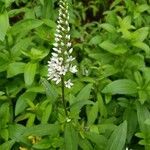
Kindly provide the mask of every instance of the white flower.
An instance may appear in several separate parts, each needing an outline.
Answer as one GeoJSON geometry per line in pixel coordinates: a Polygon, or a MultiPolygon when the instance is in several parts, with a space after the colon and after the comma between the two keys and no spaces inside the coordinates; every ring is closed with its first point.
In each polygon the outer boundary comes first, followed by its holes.
{"type": "Polygon", "coordinates": [[[66,35],[66,39],[70,40],[70,35],[66,35]]]}
{"type": "Polygon", "coordinates": [[[65,75],[67,71],[67,67],[66,69],[64,66],[62,66],[59,71],[60,76],[61,75],[65,75]]]}
{"type": "Polygon", "coordinates": [[[72,73],[76,73],[77,71],[77,66],[76,65],[74,66],[71,65],[70,68],[70,72],[72,73]]]}
{"type": "Polygon", "coordinates": [[[61,49],[53,47],[55,48],[52,49],[56,52],[61,53],[61,49]]]}
{"type": "Polygon", "coordinates": [[[64,46],[65,45],[62,41],[61,44],[61,46],[64,46]]]}
{"type": "Polygon", "coordinates": [[[65,81],[65,87],[70,88],[74,85],[73,84],[70,79],[67,81],[65,81]]]}
{"type": "Polygon", "coordinates": [[[61,32],[59,31],[61,30],[57,29],[56,30],[57,33],[55,33],[56,38],[58,34],[56,34],[61,32]]]}
{"type": "Polygon", "coordinates": [[[56,47],[58,47],[58,43],[56,43],[52,44],[56,47]]]}
{"type": "Polygon", "coordinates": [[[56,57],[59,55],[56,53],[52,53],[53,56],[56,57]]]}
{"type": "Polygon", "coordinates": [[[72,47],[69,51],[70,55],[72,53],[73,49],[72,47]]]}
{"type": "Polygon", "coordinates": [[[59,76],[55,76],[52,80],[56,82],[56,84],[60,83],[61,81],[61,77],[59,76]]]}
{"type": "Polygon", "coordinates": [[[68,29],[68,33],[70,31],[70,27],[68,25],[67,31],[68,29]]]}
{"type": "Polygon", "coordinates": [[[66,62],[70,62],[74,60],[75,60],[75,58],[71,56],[67,56],[69,57],[67,58],[66,62]]]}
{"type": "Polygon", "coordinates": [[[67,47],[71,47],[71,43],[69,43],[71,42],[67,43],[67,47]]]}
{"type": "Polygon", "coordinates": [[[55,40],[57,43],[60,39],[56,37],[55,40]]]}

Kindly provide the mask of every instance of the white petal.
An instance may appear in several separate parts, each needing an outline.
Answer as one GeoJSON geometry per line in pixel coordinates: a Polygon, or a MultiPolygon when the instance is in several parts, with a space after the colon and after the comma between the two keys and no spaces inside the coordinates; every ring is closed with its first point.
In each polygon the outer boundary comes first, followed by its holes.
{"type": "Polygon", "coordinates": [[[52,56],[57,57],[58,55],[58,54],[53,52],[52,55],[52,56]]]}
{"type": "Polygon", "coordinates": [[[73,84],[70,79],[67,81],[65,81],[65,87],[70,88],[74,85],[73,84]]]}
{"type": "Polygon", "coordinates": [[[69,51],[70,55],[72,53],[73,49],[72,47],[69,51]]]}
{"type": "Polygon", "coordinates": [[[72,73],[76,73],[77,71],[77,66],[75,65],[76,66],[71,66],[70,69],[71,74],[72,73]]]}
{"type": "Polygon", "coordinates": [[[58,47],[58,43],[56,43],[52,44],[56,47],[58,47]]]}
{"type": "Polygon", "coordinates": [[[67,43],[67,47],[71,47],[71,43],[69,43],[71,42],[67,43]]]}

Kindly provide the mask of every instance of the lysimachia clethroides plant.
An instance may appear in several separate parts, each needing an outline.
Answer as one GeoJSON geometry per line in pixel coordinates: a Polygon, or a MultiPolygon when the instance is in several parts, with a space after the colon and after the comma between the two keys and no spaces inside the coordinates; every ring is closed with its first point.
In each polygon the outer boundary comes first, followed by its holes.
{"type": "Polygon", "coordinates": [[[67,0],[60,0],[59,5],[59,15],[58,17],[56,30],[55,37],[55,41],[53,45],[54,46],[53,49],[52,56],[48,62],[48,79],[53,81],[57,84],[61,83],[62,95],[62,100],[66,116],[68,119],[68,115],[65,102],[64,90],[65,86],[67,88],[71,88],[73,85],[72,81],[67,77],[70,77],[66,74],[74,73],[73,74],[77,72],[77,66],[72,64],[75,59],[72,55],[73,50],[72,45],[70,41],[70,31],[69,20],[68,5],[67,0]]]}
{"type": "Polygon", "coordinates": [[[55,43],[52,45],[54,46],[53,49],[52,56],[50,60],[49,62],[48,60],[48,79],[55,81],[56,84],[58,84],[61,82],[63,82],[65,86],[65,87],[70,88],[73,84],[71,80],[72,79],[66,79],[66,74],[70,72],[71,73],[75,73],[77,72],[77,68],[76,65],[73,65],[72,62],[76,59],[71,55],[73,51],[72,45],[70,41],[70,31],[69,20],[68,5],[67,0],[60,0],[59,6],[60,6],[59,12],[59,16],[57,22],[57,26],[55,36],[55,43]]]}

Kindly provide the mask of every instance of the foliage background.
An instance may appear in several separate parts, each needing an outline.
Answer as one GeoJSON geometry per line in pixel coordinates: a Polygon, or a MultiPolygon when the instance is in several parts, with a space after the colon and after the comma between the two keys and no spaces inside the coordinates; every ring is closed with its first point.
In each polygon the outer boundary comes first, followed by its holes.
{"type": "Polygon", "coordinates": [[[150,52],[150,31],[150,2],[147,0],[76,0],[69,1],[71,33],[72,41],[74,48],[74,55],[76,58],[76,64],[78,64],[78,71],[77,75],[73,77],[75,85],[71,90],[66,90],[67,107],[71,121],[67,123],[61,101],[61,93],[60,88],[52,83],[47,81],[47,62],[51,55],[52,47],[58,12],[58,1],[54,0],[1,0],[0,3],[0,150],[31,150],[53,150],[58,149],[63,150],[123,150],[127,147],[136,150],[150,150],[150,52]]]}

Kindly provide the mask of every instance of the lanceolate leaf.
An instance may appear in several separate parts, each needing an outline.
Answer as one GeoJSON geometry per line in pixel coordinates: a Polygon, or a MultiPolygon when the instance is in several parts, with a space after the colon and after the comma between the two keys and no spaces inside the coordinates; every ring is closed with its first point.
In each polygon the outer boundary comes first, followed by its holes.
{"type": "Polygon", "coordinates": [[[11,141],[8,141],[0,145],[0,149],[3,150],[10,150],[15,142],[14,140],[9,140],[11,141]]]}
{"type": "Polygon", "coordinates": [[[99,46],[105,50],[113,54],[118,55],[126,53],[128,49],[127,48],[125,45],[121,44],[115,44],[110,41],[105,41],[103,42],[99,45],[99,46]]]}
{"type": "Polygon", "coordinates": [[[25,64],[26,63],[18,62],[13,62],[15,63],[10,63],[8,66],[7,72],[7,76],[8,78],[12,77],[16,75],[24,72],[25,64]]]}
{"type": "Polygon", "coordinates": [[[9,32],[12,34],[17,35],[15,34],[31,31],[29,30],[34,29],[42,25],[44,23],[40,20],[32,19],[25,19],[27,20],[23,20],[17,23],[11,28],[9,32]]]}
{"type": "Polygon", "coordinates": [[[93,124],[97,117],[98,113],[98,102],[99,101],[95,102],[93,106],[91,106],[90,111],[89,109],[88,116],[87,115],[88,118],[88,125],[89,125],[93,124]]]}
{"type": "Polygon", "coordinates": [[[8,13],[5,11],[4,13],[0,14],[0,40],[3,41],[4,41],[6,34],[7,31],[9,26],[9,22],[8,13]]]}
{"type": "Polygon", "coordinates": [[[108,141],[107,140],[105,136],[97,134],[97,133],[92,132],[88,132],[87,131],[86,136],[92,143],[96,144],[98,150],[104,150],[108,141]]]}
{"type": "Polygon", "coordinates": [[[148,109],[145,105],[141,105],[138,101],[136,104],[137,108],[137,112],[138,120],[141,132],[142,132],[144,140],[143,138],[140,142],[142,145],[145,145],[145,150],[149,150],[150,148],[149,136],[150,134],[150,125],[148,124],[146,124],[147,119],[149,119],[150,117],[150,113],[148,109]]]}
{"type": "Polygon", "coordinates": [[[109,139],[106,147],[106,150],[123,150],[123,148],[125,144],[127,132],[127,122],[125,121],[117,127],[112,134],[109,139]]]}
{"type": "Polygon", "coordinates": [[[70,106],[71,111],[69,112],[71,112],[71,116],[75,116],[79,114],[81,110],[81,108],[85,105],[90,105],[95,104],[91,101],[78,101],[74,103],[70,106]]]}
{"type": "Polygon", "coordinates": [[[24,76],[25,83],[28,87],[29,86],[33,83],[36,72],[37,65],[38,64],[34,63],[29,62],[29,63],[25,65],[24,76]]]}
{"type": "Polygon", "coordinates": [[[128,95],[132,94],[136,94],[137,92],[137,85],[134,81],[127,79],[122,79],[114,81],[107,85],[106,86],[102,91],[103,93],[118,94],[128,94],[126,95],[130,94],[128,95]]]}
{"type": "Polygon", "coordinates": [[[150,127],[147,127],[149,126],[145,124],[145,121],[150,118],[150,112],[149,111],[145,105],[141,105],[138,101],[136,107],[137,105],[137,112],[138,120],[140,127],[141,130],[146,134],[150,134],[150,127]]]}
{"type": "Polygon", "coordinates": [[[77,132],[71,123],[67,123],[65,127],[65,150],[78,150],[78,133],[77,132]]]}
{"type": "Polygon", "coordinates": [[[28,138],[27,137],[32,135],[33,136],[44,136],[49,135],[56,136],[58,133],[59,129],[59,125],[53,124],[37,125],[31,127],[27,127],[27,128],[23,126],[18,124],[13,124],[15,125],[9,125],[8,129],[9,128],[10,139],[11,137],[11,139],[16,141],[20,141],[24,138],[28,138]]]}
{"type": "Polygon", "coordinates": [[[29,101],[33,101],[36,95],[35,93],[31,92],[26,92],[24,93],[17,99],[15,109],[15,115],[17,115],[25,110],[25,109],[28,105],[27,104],[28,99],[29,101]]]}
{"type": "Polygon", "coordinates": [[[90,99],[89,98],[92,87],[92,84],[89,84],[85,86],[79,93],[76,98],[77,101],[82,101],[90,99]]]}
{"type": "Polygon", "coordinates": [[[53,88],[55,87],[51,85],[45,78],[41,78],[41,83],[44,88],[45,88],[46,96],[51,100],[52,100],[53,103],[57,98],[58,96],[58,94],[55,88],[53,88]]]}
{"type": "Polygon", "coordinates": [[[93,150],[91,143],[86,139],[84,139],[80,138],[79,142],[79,146],[84,150],[93,150]]]}

